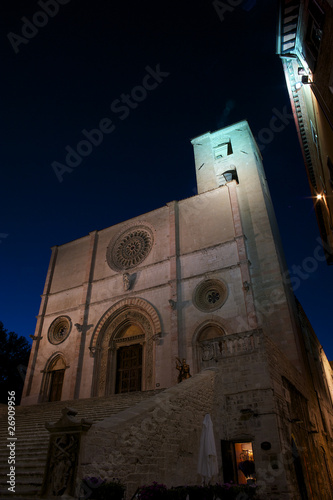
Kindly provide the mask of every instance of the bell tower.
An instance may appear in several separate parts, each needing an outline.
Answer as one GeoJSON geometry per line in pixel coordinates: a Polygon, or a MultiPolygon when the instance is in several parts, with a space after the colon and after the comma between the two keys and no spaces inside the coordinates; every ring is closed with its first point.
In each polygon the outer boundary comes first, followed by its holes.
{"type": "Polygon", "coordinates": [[[242,121],[212,133],[208,132],[191,140],[194,152],[198,194],[204,193],[224,187],[229,191],[235,229],[235,240],[239,243],[243,238],[245,251],[243,262],[247,264],[250,275],[250,283],[243,286],[250,286],[254,297],[255,310],[257,325],[265,330],[268,334],[293,362],[299,365],[299,346],[297,330],[291,311],[295,309],[295,301],[287,281],[287,269],[273,206],[267,183],[260,152],[247,121],[242,121]],[[234,217],[237,211],[239,218],[234,217]]]}

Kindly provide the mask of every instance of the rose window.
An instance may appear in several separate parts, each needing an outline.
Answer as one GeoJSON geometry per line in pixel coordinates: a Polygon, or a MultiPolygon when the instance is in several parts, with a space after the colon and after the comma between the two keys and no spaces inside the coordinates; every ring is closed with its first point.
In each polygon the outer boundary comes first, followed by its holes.
{"type": "Polygon", "coordinates": [[[193,302],[196,307],[200,310],[204,312],[208,312],[216,310],[220,308],[224,303],[226,301],[228,292],[227,287],[222,281],[213,279],[209,279],[202,282],[197,286],[193,294],[193,302]]]}
{"type": "Polygon", "coordinates": [[[153,234],[150,228],[143,226],[138,226],[126,231],[116,238],[114,242],[111,242],[107,251],[107,262],[111,268],[118,271],[130,269],[138,265],[145,260],[152,248],[153,244],[153,234]]]}
{"type": "Polygon", "coordinates": [[[62,343],[69,335],[71,330],[71,322],[70,318],[66,316],[56,318],[52,323],[49,329],[48,334],[48,338],[50,342],[55,345],[62,343]]]}
{"type": "Polygon", "coordinates": [[[215,304],[220,299],[220,295],[218,291],[214,291],[209,292],[207,296],[207,299],[209,303],[215,304]]]}

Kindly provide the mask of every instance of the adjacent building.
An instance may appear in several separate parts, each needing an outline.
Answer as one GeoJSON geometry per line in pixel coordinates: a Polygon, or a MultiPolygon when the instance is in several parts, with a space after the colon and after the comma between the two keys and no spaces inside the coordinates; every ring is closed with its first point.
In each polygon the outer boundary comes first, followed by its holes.
{"type": "Polygon", "coordinates": [[[277,51],[281,58],[285,75],[295,122],[306,167],[321,236],[328,264],[333,264],[333,4],[332,0],[281,0],[277,44],[277,51]]]}

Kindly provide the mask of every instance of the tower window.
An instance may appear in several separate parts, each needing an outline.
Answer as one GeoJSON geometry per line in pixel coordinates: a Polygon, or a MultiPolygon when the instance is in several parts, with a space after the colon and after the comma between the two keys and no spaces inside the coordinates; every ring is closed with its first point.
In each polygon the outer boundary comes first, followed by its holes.
{"type": "Polygon", "coordinates": [[[218,159],[223,158],[232,154],[233,152],[231,142],[229,141],[230,142],[221,143],[217,145],[214,149],[215,159],[218,159]]]}
{"type": "Polygon", "coordinates": [[[307,61],[312,71],[316,70],[315,69],[316,63],[317,60],[323,33],[324,19],[324,13],[319,6],[315,0],[310,0],[309,5],[309,16],[307,29],[305,38],[306,44],[307,61]]]}

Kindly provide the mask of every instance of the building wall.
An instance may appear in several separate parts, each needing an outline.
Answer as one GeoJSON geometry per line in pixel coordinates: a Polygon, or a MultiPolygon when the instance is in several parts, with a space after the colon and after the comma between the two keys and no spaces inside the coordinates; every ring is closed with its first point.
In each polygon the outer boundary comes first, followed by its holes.
{"type": "Polygon", "coordinates": [[[333,162],[333,55],[332,48],[333,26],[333,8],[331,0],[304,0],[297,2],[292,2],[288,0],[280,0],[280,23],[278,33],[278,52],[282,60],[289,95],[312,194],[319,228],[328,265],[333,263],[333,162]]]}

